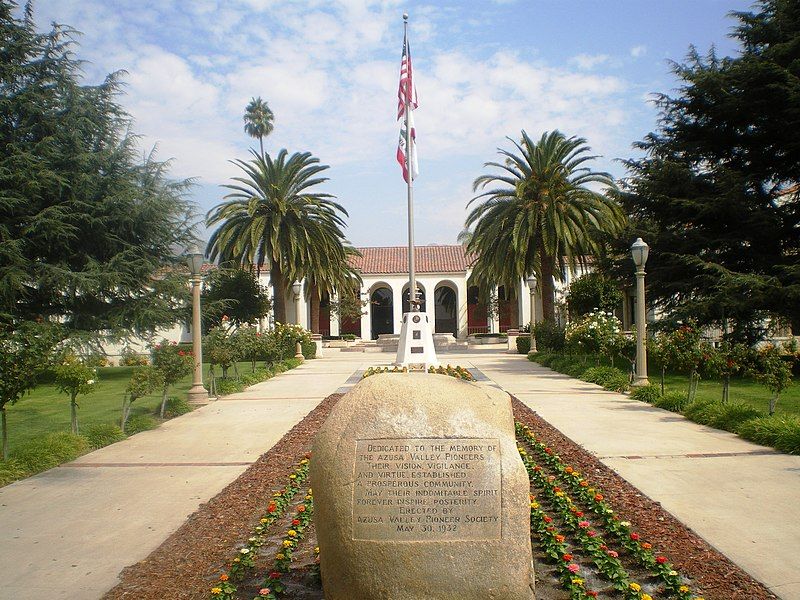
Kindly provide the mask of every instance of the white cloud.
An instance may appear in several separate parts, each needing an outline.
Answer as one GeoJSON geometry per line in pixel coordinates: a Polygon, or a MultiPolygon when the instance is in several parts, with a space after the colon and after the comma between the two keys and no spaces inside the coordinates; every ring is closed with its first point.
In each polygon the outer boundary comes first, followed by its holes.
{"type": "Polygon", "coordinates": [[[644,45],[638,45],[630,48],[630,55],[635,58],[643,56],[647,51],[647,47],[644,45]]]}
{"type": "Polygon", "coordinates": [[[595,67],[609,61],[610,57],[606,54],[593,55],[585,54],[579,54],[569,59],[569,64],[571,64],[582,70],[591,70],[595,67]]]}

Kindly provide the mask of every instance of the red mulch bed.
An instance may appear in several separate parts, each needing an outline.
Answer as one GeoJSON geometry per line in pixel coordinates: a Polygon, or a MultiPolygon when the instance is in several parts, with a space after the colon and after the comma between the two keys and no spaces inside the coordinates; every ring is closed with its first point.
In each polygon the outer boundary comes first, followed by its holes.
{"type": "Polygon", "coordinates": [[[703,593],[705,600],[762,600],[778,598],[762,585],[662,508],[660,504],[652,500],[587,451],[557,430],[520,401],[512,396],[515,419],[529,426],[539,440],[556,450],[565,464],[573,466],[583,472],[588,480],[601,489],[609,502],[623,519],[631,522],[632,526],[662,554],[666,555],[678,571],[694,580],[693,589],[703,593]]]}
{"type": "MultiPolygon", "coordinates": [[[[273,490],[281,488],[294,467],[311,448],[314,436],[341,395],[335,394],[327,398],[294,427],[270,450],[263,455],[237,479],[197,510],[182,526],[144,560],[125,569],[121,575],[121,582],[105,595],[103,599],[172,600],[209,598],[209,588],[228,567],[235,548],[246,540],[273,490]]],[[[601,489],[621,517],[628,521],[684,574],[693,580],[692,589],[703,593],[706,600],[726,600],[735,599],[762,600],[777,598],[710,545],[588,452],[558,431],[517,399],[513,399],[514,417],[530,427],[538,438],[554,448],[566,463],[578,468],[601,489]]]]}
{"type": "Polygon", "coordinates": [[[145,559],[125,569],[120,576],[121,582],[105,595],[103,599],[174,600],[208,598],[211,586],[228,567],[237,546],[245,542],[265,506],[265,501],[274,490],[281,489],[296,465],[311,448],[314,436],[340,398],[341,394],[330,395],[288,432],[239,477],[191,515],[183,525],[145,559]]]}

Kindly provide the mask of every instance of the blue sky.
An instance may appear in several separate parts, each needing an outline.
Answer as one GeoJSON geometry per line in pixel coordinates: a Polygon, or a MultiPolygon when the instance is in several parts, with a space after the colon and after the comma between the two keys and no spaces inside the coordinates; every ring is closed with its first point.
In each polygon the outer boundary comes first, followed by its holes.
{"type": "Polygon", "coordinates": [[[85,68],[87,81],[95,82],[111,71],[126,69],[126,94],[120,101],[133,116],[145,150],[157,143],[160,158],[173,158],[173,176],[198,178],[193,197],[201,217],[226,194],[221,185],[238,172],[229,159],[244,158],[257,143],[242,132],[242,112],[252,95],[266,99],[275,114],[275,132],[264,141],[267,151],[309,151],[331,167],[325,191],[335,194],[350,214],[347,236],[356,245],[401,245],[406,243],[405,186],[394,158],[399,130],[395,118],[403,10],[410,13],[410,35],[420,107],[415,114],[421,174],[415,183],[416,243],[453,243],[462,228],[474,178],[484,172],[483,165],[524,128],[533,138],[552,128],[583,137],[600,157],[594,166],[621,178],[625,171],[616,160],[634,155],[630,145],[656,127],[656,113],[650,101],[652,92],[670,92],[676,85],[667,61],[683,59],[690,43],[705,51],[713,43],[721,54],[735,54],[736,44],[726,36],[734,22],[725,15],[732,10],[747,10],[752,3],[739,0],[530,0],[411,2],[352,0],[276,1],[272,0],[39,0],[35,6],[40,26],[56,20],[82,31],[78,56],[89,61],[85,68]]]}

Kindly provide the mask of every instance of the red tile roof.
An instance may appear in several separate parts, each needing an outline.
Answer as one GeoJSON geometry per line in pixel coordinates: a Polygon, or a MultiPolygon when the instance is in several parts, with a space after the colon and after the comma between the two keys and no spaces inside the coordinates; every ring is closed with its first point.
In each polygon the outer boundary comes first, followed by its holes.
{"type": "MultiPolygon", "coordinates": [[[[469,267],[472,261],[467,257],[464,247],[460,245],[430,245],[430,246],[415,246],[415,272],[420,273],[448,273],[465,272],[469,267]]],[[[350,264],[363,275],[376,274],[399,274],[408,272],[408,247],[367,247],[357,248],[364,256],[351,258],[350,264]]]]}

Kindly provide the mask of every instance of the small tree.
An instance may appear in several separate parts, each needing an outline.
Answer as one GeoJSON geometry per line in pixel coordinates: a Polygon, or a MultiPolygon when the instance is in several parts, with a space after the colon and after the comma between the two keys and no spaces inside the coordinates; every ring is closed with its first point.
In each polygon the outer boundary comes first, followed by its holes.
{"type": "Polygon", "coordinates": [[[8,460],[8,444],[7,407],[16,403],[28,392],[36,387],[40,373],[48,364],[51,359],[52,351],[59,338],[56,327],[32,322],[24,322],[11,327],[0,328],[0,423],[2,427],[2,455],[4,460],[8,460]]]}
{"type": "Polygon", "coordinates": [[[648,339],[647,344],[647,350],[648,358],[658,364],[660,372],[660,380],[661,394],[664,395],[665,391],[665,375],[668,368],[670,367],[673,356],[670,343],[669,336],[662,334],[656,334],[648,339]]]}
{"type": "Polygon", "coordinates": [[[574,280],[570,285],[566,300],[569,313],[572,318],[577,318],[594,311],[612,312],[621,306],[623,296],[617,284],[600,273],[594,272],[582,276],[574,280]]]}
{"type": "Polygon", "coordinates": [[[152,356],[152,364],[159,373],[163,383],[162,394],[162,400],[160,408],[160,417],[163,418],[167,399],[168,389],[181,379],[191,374],[194,364],[192,351],[185,351],[178,347],[176,343],[164,340],[161,344],[154,346],[151,352],[152,356]]]}
{"type": "Polygon", "coordinates": [[[767,344],[756,351],[750,371],[756,380],[770,390],[773,394],[769,403],[769,414],[773,415],[781,392],[792,383],[792,364],[794,356],[788,353],[785,348],[776,346],[772,344],[767,344]]]}
{"type": "Polygon", "coordinates": [[[55,383],[59,391],[70,395],[71,429],[72,433],[79,434],[77,410],[79,406],[76,399],[80,395],[85,395],[94,391],[96,386],[96,370],[81,363],[74,354],[66,354],[63,363],[54,367],[55,383]]]}
{"type": "Polygon", "coordinates": [[[731,378],[743,374],[754,359],[754,350],[743,344],[733,344],[724,340],[717,349],[715,355],[715,360],[712,361],[711,365],[722,380],[723,385],[722,398],[722,403],[727,403],[729,396],[730,382],[731,378]]]}
{"type": "Polygon", "coordinates": [[[239,268],[226,269],[221,268],[212,272],[208,277],[203,294],[203,306],[204,326],[208,330],[227,321],[231,324],[238,326],[255,323],[270,313],[272,306],[266,289],[261,285],[253,272],[239,268]]]}
{"type": "Polygon", "coordinates": [[[692,402],[695,398],[700,376],[700,369],[705,357],[710,357],[714,349],[702,342],[699,330],[694,323],[681,326],[677,329],[665,335],[666,352],[670,358],[670,363],[680,370],[688,373],[689,379],[688,402],[692,402]]]}
{"type": "Polygon", "coordinates": [[[340,323],[346,320],[355,320],[359,319],[366,313],[364,309],[367,305],[369,301],[361,299],[357,290],[353,290],[340,293],[335,299],[331,299],[329,306],[331,315],[335,316],[340,323]]]}
{"type": "Polygon", "coordinates": [[[251,362],[251,369],[254,373],[256,369],[256,364],[258,360],[266,359],[267,352],[265,343],[268,337],[261,334],[255,327],[245,326],[236,330],[232,336],[234,344],[238,350],[238,354],[243,358],[251,362]]]}
{"type": "Polygon", "coordinates": [[[223,378],[227,378],[228,369],[239,359],[239,350],[235,342],[232,337],[224,327],[220,326],[212,328],[204,338],[203,345],[206,357],[212,365],[218,365],[222,368],[223,378]]]}
{"type": "Polygon", "coordinates": [[[133,373],[126,389],[127,394],[123,400],[121,423],[121,429],[124,433],[127,421],[130,414],[133,402],[142,397],[152,394],[164,384],[164,380],[162,374],[158,369],[151,365],[136,368],[133,373]]]}

